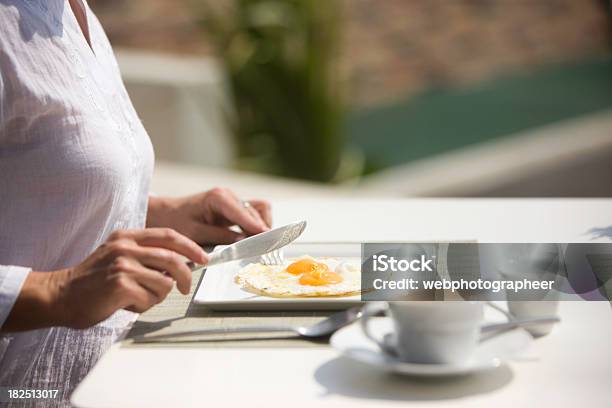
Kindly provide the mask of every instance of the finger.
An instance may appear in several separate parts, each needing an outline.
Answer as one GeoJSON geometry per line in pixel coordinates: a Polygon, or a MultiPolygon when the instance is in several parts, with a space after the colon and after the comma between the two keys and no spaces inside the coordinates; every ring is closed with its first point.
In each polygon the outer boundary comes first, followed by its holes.
{"type": "Polygon", "coordinates": [[[136,246],[129,249],[129,255],[137,259],[144,266],[160,271],[165,271],[176,281],[178,290],[184,294],[188,294],[191,286],[191,270],[176,252],[161,248],[143,247],[136,246]]]}
{"type": "Polygon", "coordinates": [[[211,204],[215,211],[233,223],[239,226],[247,235],[251,235],[263,232],[267,230],[267,227],[260,217],[256,217],[253,213],[243,206],[241,202],[236,197],[231,194],[217,195],[216,198],[211,204]]]}
{"type": "Polygon", "coordinates": [[[149,228],[141,230],[132,230],[133,238],[139,245],[153,247],[158,247],[168,249],[184,256],[196,263],[200,264],[204,264],[208,262],[208,256],[202,248],[192,240],[172,229],[168,228],[149,228]]]}
{"type": "Polygon", "coordinates": [[[126,275],[128,281],[135,281],[142,286],[154,293],[158,298],[158,302],[161,302],[167,295],[174,285],[174,280],[170,277],[156,270],[150,269],[142,265],[136,258],[125,256],[117,257],[113,262],[113,269],[126,275]]]}
{"type": "Polygon", "coordinates": [[[127,290],[125,293],[125,303],[127,304],[124,308],[130,311],[138,313],[142,313],[149,309],[157,303],[157,296],[153,293],[133,281],[127,284],[127,290]]]}
{"type": "Polygon", "coordinates": [[[204,224],[198,224],[196,228],[194,228],[194,237],[197,242],[203,245],[208,244],[230,244],[246,237],[244,234],[233,231],[227,228],[204,224]]]}
{"type": "Polygon", "coordinates": [[[262,224],[266,226],[266,228],[267,230],[269,226],[267,224],[261,216],[261,214],[249,203],[246,205],[243,204],[243,205],[251,214],[254,217],[262,224]]]}
{"type": "Polygon", "coordinates": [[[135,265],[130,272],[137,283],[156,295],[158,304],[165,299],[174,285],[174,280],[158,271],[150,269],[142,265],[135,261],[135,265]]]}
{"type": "Polygon", "coordinates": [[[272,227],[272,213],[271,206],[268,201],[262,200],[248,200],[251,205],[258,213],[268,227],[272,227]]]}
{"type": "Polygon", "coordinates": [[[252,203],[249,201],[244,201],[239,198],[232,190],[228,190],[229,195],[233,197],[240,207],[244,208],[260,225],[264,227],[264,230],[268,230],[269,226],[262,217],[258,210],[252,207],[252,203]]]}

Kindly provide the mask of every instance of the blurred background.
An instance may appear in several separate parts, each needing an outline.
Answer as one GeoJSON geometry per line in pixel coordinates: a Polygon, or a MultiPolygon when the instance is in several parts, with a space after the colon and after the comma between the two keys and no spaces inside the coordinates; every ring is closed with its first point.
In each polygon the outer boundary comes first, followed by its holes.
{"type": "Polygon", "coordinates": [[[314,194],[390,196],[612,197],[612,12],[609,0],[108,0],[89,0],[114,46],[128,91],[154,144],[157,160],[153,187],[158,193],[181,194],[218,185],[230,187],[247,196],[310,196],[314,194]]]}

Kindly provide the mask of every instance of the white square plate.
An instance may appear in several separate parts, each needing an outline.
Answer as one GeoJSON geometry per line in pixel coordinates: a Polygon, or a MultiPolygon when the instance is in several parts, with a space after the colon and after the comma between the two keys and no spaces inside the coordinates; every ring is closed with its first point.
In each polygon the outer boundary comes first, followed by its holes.
{"type": "MultiPolygon", "coordinates": [[[[246,265],[253,262],[259,262],[259,257],[242,260],[214,266],[206,270],[193,299],[194,303],[205,305],[215,310],[335,310],[348,308],[361,303],[360,295],[343,297],[287,298],[275,298],[264,296],[259,296],[244,290],[235,281],[236,274],[246,265]]],[[[348,261],[360,265],[361,249],[360,243],[295,243],[283,248],[285,258],[292,258],[307,255],[314,257],[333,257],[343,261],[348,261]]]]}

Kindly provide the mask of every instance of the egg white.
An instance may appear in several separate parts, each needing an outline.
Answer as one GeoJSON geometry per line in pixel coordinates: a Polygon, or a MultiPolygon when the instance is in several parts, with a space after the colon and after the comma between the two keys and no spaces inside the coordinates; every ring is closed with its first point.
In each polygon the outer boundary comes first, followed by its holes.
{"type": "Polygon", "coordinates": [[[359,266],[348,262],[342,262],[334,258],[321,258],[315,259],[308,256],[287,260],[281,265],[264,265],[260,263],[251,263],[240,270],[236,277],[236,281],[244,290],[261,295],[272,297],[328,297],[351,296],[361,292],[361,272],[359,266]],[[285,270],[291,263],[304,258],[313,259],[314,261],[327,264],[330,270],[340,274],[343,279],[340,283],[317,286],[303,285],[299,283],[300,275],[292,275],[285,270]]]}

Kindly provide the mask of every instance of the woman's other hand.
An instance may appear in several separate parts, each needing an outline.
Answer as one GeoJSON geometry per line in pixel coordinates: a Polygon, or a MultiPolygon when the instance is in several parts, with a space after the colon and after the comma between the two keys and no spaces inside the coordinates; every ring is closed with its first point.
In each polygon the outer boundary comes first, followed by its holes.
{"type": "Polygon", "coordinates": [[[269,230],[272,224],[271,205],[265,200],[251,200],[243,202],[229,189],[216,188],[211,190],[191,196],[180,198],[150,197],[147,225],[151,227],[171,227],[200,244],[230,244],[245,237],[269,230]],[[242,232],[237,232],[229,228],[234,225],[239,227],[242,232]]]}
{"type": "Polygon", "coordinates": [[[140,230],[123,230],[114,232],[107,241],[76,267],[52,272],[31,272],[26,280],[18,298],[7,320],[3,326],[3,331],[22,330],[51,326],[66,326],[76,328],[87,328],[107,318],[120,308],[136,312],[143,312],[165,299],[175,283],[181,293],[188,294],[191,286],[191,271],[185,262],[183,256],[199,264],[207,264],[208,256],[195,242],[173,230],[164,227],[140,230]]]}

